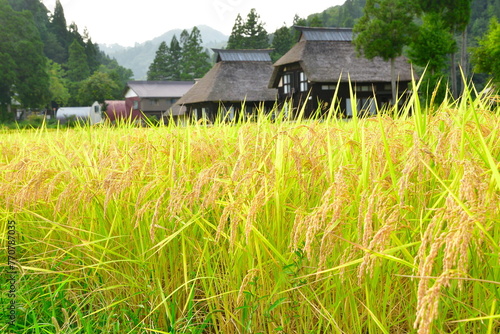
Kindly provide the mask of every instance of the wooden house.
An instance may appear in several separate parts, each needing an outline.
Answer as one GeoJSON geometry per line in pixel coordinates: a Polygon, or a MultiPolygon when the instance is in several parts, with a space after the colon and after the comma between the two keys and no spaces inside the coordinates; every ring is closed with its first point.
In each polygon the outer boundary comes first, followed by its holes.
{"type": "MultiPolygon", "coordinates": [[[[340,105],[340,109],[347,117],[352,116],[352,104],[350,90],[350,84],[356,96],[357,111],[373,114],[376,112],[375,100],[379,107],[386,103],[390,103],[392,98],[391,83],[391,63],[377,57],[371,60],[358,56],[354,45],[352,28],[323,28],[301,27],[295,26],[301,32],[298,42],[282,57],[274,65],[274,69],[270,80],[269,87],[278,89],[280,103],[291,99],[296,113],[306,101],[305,116],[309,116],[318,109],[325,113],[329,108],[338,85],[337,101],[340,105]]],[[[407,89],[412,79],[411,67],[406,58],[401,56],[395,60],[395,71],[398,87],[398,94],[403,94],[407,89]]]]}
{"type": "Polygon", "coordinates": [[[163,117],[167,119],[171,117],[178,118],[185,114],[185,109],[175,103],[194,85],[194,81],[129,81],[125,96],[126,106],[126,111],[130,110],[132,115],[144,114],[147,117],[154,117],[159,120],[163,117]]]}
{"type": "Polygon", "coordinates": [[[213,121],[218,115],[230,120],[242,112],[243,105],[245,115],[254,114],[258,108],[271,109],[276,102],[277,89],[267,87],[273,68],[269,53],[273,50],[266,49],[258,50],[229,50],[213,49],[216,56],[216,63],[208,73],[202,78],[178,101],[178,105],[185,106],[189,115],[197,119],[207,119],[213,121]]]}
{"type": "Polygon", "coordinates": [[[77,107],[62,107],[58,109],[56,113],[56,117],[59,121],[64,122],[75,120],[83,122],[87,122],[93,125],[102,121],[102,113],[100,104],[96,101],[91,106],[77,107]]]}

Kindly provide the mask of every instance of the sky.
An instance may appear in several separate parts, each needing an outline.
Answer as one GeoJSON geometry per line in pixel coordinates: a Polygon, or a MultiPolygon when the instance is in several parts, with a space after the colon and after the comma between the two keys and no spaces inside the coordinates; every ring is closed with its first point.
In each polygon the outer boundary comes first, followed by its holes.
{"type": "MultiPolygon", "coordinates": [[[[63,7],[67,25],[75,21],[81,35],[86,27],[94,43],[105,44],[112,44],[116,43],[125,46],[132,46],[136,43],[141,43],[155,38],[172,29],[188,29],[198,25],[207,25],[227,35],[230,34],[238,12],[244,20],[252,8],[256,9],[266,30],[271,33],[284,24],[288,26],[292,25],[293,17],[297,14],[302,17],[306,17],[311,14],[321,12],[330,7],[343,4],[345,0],[315,0],[301,1],[293,0],[283,1],[261,0],[177,0],[173,1],[151,0],[60,0],[63,7]]],[[[42,0],[46,7],[53,12],[56,0],[42,0]]]]}

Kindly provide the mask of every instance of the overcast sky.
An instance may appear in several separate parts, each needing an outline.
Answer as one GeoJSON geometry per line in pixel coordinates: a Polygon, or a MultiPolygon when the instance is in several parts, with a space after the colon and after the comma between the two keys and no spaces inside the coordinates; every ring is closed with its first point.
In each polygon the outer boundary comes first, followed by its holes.
{"type": "MultiPolygon", "coordinates": [[[[178,28],[182,29],[191,28],[196,25],[207,25],[229,36],[238,12],[245,19],[251,9],[255,8],[265,26],[266,30],[271,33],[284,24],[291,26],[295,13],[304,18],[313,13],[321,12],[329,7],[342,4],[346,0],[315,0],[301,1],[293,0],[283,1],[261,0],[178,0],[172,1],[146,0],[60,0],[64,10],[66,20],[68,24],[75,22],[81,34],[86,27],[94,42],[105,44],[117,43],[125,46],[129,46],[149,40],[161,35],[169,30],[178,28]]],[[[48,9],[53,12],[56,0],[42,0],[48,9]]]]}

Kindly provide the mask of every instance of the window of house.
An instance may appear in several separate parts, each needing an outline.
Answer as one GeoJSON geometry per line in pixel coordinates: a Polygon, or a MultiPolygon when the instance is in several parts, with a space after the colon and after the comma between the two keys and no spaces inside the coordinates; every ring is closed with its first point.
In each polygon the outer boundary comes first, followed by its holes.
{"type": "Polygon", "coordinates": [[[334,90],[336,89],[336,85],[322,85],[321,88],[323,90],[334,90]]]}
{"type": "Polygon", "coordinates": [[[308,84],[307,77],[304,72],[300,72],[299,76],[300,86],[300,91],[302,92],[306,92],[308,89],[308,84]]]}
{"type": "Polygon", "coordinates": [[[202,108],[201,111],[201,119],[208,120],[208,115],[207,108],[202,108]]]}
{"type": "Polygon", "coordinates": [[[377,111],[376,110],[376,103],[374,99],[372,98],[365,98],[367,99],[362,99],[358,100],[358,110],[359,110],[365,115],[369,114],[371,115],[375,115],[377,111]]]}
{"type": "Polygon", "coordinates": [[[159,99],[151,99],[150,102],[152,106],[159,106],[160,102],[159,104],[159,99]]]}
{"type": "Polygon", "coordinates": [[[134,110],[139,109],[139,101],[135,100],[137,101],[133,101],[133,108],[134,110]]]}
{"type": "Polygon", "coordinates": [[[235,111],[233,106],[231,106],[227,111],[227,117],[229,121],[232,121],[234,119],[235,115],[235,111]]]}
{"type": "Polygon", "coordinates": [[[356,91],[359,92],[372,92],[374,89],[375,88],[370,85],[360,85],[356,86],[356,91]]]}
{"type": "Polygon", "coordinates": [[[376,103],[375,99],[371,98],[365,98],[361,99],[357,99],[354,106],[353,105],[353,101],[350,99],[346,99],[346,116],[351,117],[353,116],[353,107],[357,108],[356,109],[357,115],[361,116],[362,115],[366,116],[367,115],[375,115],[377,112],[376,107],[376,103]]]}
{"type": "Polygon", "coordinates": [[[291,73],[286,73],[288,74],[284,74],[283,79],[283,90],[284,94],[288,94],[291,93],[292,89],[292,82],[291,73]]]}

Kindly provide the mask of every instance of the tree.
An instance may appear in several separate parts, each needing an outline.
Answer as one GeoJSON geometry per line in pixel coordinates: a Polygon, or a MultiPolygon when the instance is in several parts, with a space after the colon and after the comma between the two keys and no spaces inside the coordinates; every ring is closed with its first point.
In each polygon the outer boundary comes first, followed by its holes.
{"type": "MultiPolygon", "coordinates": [[[[159,47],[154,60],[149,67],[148,76],[148,80],[181,80],[181,72],[182,48],[176,36],[174,35],[171,40],[169,48],[166,44],[166,42],[162,42],[159,47]]],[[[186,30],[186,34],[183,35],[183,39],[186,44],[190,40],[186,30]]]]}
{"type": "Polygon", "coordinates": [[[244,32],[245,40],[244,48],[251,49],[264,49],[269,47],[269,39],[268,34],[264,27],[264,23],[260,22],[260,17],[257,13],[255,9],[251,9],[251,10],[247,16],[247,19],[244,26],[244,32]]]}
{"type": "Polygon", "coordinates": [[[319,15],[315,15],[313,16],[312,16],[308,24],[311,27],[323,27],[323,22],[319,15]]]}
{"type": "Polygon", "coordinates": [[[368,59],[372,59],[376,57],[380,57],[387,61],[391,60],[391,74],[392,100],[395,104],[397,99],[395,71],[394,68],[395,59],[402,54],[404,46],[408,45],[416,28],[412,22],[414,10],[410,2],[403,0],[368,0],[364,10],[364,14],[355,25],[353,31],[357,34],[354,40],[354,43],[358,52],[368,59]]]}
{"type": "MultiPolygon", "coordinates": [[[[307,20],[303,18],[300,17],[296,14],[294,17],[293,22],[293,26],[307,26],[307,20]]],[[[300,31],[299,30],[295,30],[294,33],[294,41],[297,41],[300,35],[300,31]]]]}
{"type": "Polygon", "coordinates": [[[70,97],[66,81],[64,78],[65,74],[60,64],[59,64],[50,60],[48,62],[49,86],[51,101],[55,102],[57,105],[62,106],[66,105],[70,97]]]}
{"type": "Polygon", "coordinates": [[[112,80],[117,84],[118,89],[114,92],[113,97],[115,99],[119,99],[123,98],[123,92],[128,82],[133,76],[132,70],[123,67],[119,65],[116,59],[107,59],[104,65],[100,65],[98,71],[103,73],[107,73],[112,80]]]}
{"type": "Polygon", "coordinates": [[[500,25],[496,18],[492,18],[487,33],[480,39],[478,47],[472,49],[472,61],[475,66],[475,71],[489,74],[498,88],[500,85],[500,25]]]}
{"type": "Polygon", "coordinates": [[[197,27],[193,27],[192,31],[186,39],[186,34],[182,35],[181,36],[183,42],[182,47],[181,77],[182,80],[192,80],[196,78],[200,78],[210,70],[210,59],[207,53],[201,44],[202,44],[201,32],[197,27]]]}
{"type": "Polygon", "coordinates": [[[15,63],[10,54],[4,53],[0,51],[0,122],[5,122],[14,120],[13,114],[9,113],[9,107],[11,102],[12,92],[12,88],[14,84],[16,77],[14,69],[15,67],[15,63]]]}
{"type": "Polygon", "coordinates": [[[80,105],[91,105],[95,101],[102,103],[107,99],[115,98],[113,94],[119,88],[115,82],[111,78],[107,73],[99,72],[95,72],[92,76],[81,82],[78,93],[78,101],[80,105]]]}
{"type": "MultiPolygon", "coordinates": [[[[461,66],[465,74],[467,74],[467,54],[466,50],[467,44],[467,26],[470,20],[471,14],[471,4],[472,0],[416,0],[415,2],[421,12],[426,13],[435,13],[439,15],[444,23],[448,28],[450,33],[454,34],[458,32],[462,34],[461,66]]],[[[458,88],[456,70],[455,52],[451,52],[451,75],[452,91],[455,97],[458,95],[458,88]]]]}
{"type": "Polygon", "coordinates": [[[81,82],[90,76],[90,70],[88,64],[84,46],[80,44],[77,40],[74,40],[70,46],[69,51],[69,60],[68,58],[66,77],[68,80],[68,88],[70,93],[70,97],[69,104],[78,104],[78,96],[81,82]]]}
{"type": "Polygon", "coordinates": [[[49,96],[49,80],[46,71],[46,59],[43,53],[43,44],[31,13],[27,11],[15,12],[6,0],[0,0],[0,26],[2,30],[2,36],[0,39],[0,65],[1,69],[0,98],[2,119],[12,119],[12,115],[9,112],[9,106],[13,97],[22,104],[25,108],[35,108],[43,106],[48,102],[49,96]]]}
{"type": "Polygon", "coordinates": [[[182,47],[179,42],[176,36],[174,35],[171,40],[169,48],[169,52],[167,55],[167,76],[168,80],[181,80],[181,69],[182,51],[182,47]]]}
{"type": "Polygon", "coordinates": [[[272,44],[273,51],[271,53],[271,57],[273,62],[277,60],[287,52],[291,49],[295,41],[293,31],[285,25],[281,26],[283,27],[277,29],[274,33],[274,36],[272,44]]]}
{"type": "Polygon", "coordinates": [[[74,82],[78,82],[83,80],[90,76],[90,70],[88,64],[84,46],[75,39],[69,48],[69,57],[67,65],[67,77],[70,81],[74,82]]]}
{"type": "Polygon", "coordinates": [[[67,62],[68,58],[68,48],[71,43],[71,39],[67,28],[67,24],[64,13],[64,10],[59,0],[56,0],[56,2],[54,10],[49,27],[49,31],[55,36],[55,40],[52,43],[54,48],[61,53],[54,54],[54,60],[61,64],[67,62]]]}
{"type": "Polygon", "coordinates": [[[169,51],[166,42],[162,41],[156,53],[155,57],[148,70],[147,75],[147,80],[151,81],[158,80],[166,80],[168,62],[167,58],[167,54],[169,51]]]}
{"type": "Polygon", "coordinates": [[[411,43],[408,52],[408,56],[413,63],[419,66],[427,68],[431,75],[442,72],[448,66],[448,55],[456,51],[456,43],[453,36],[448,30],[440,16],[434,13],[430,13],[423,16],[423,23],[418,30],[415,37],[411,43]]]}
{"type": "Polygon", "coordinates": [[[233,26],[231,34],[229,37],[227,45],[227,49],[243,49],[244,47],[244,24],[240,14],[238,14],[236,18],[235,23],[233,26]]]}
{"type": "Polygon", "coordinates": [[[267,32],[264,27],[264,24],[260,21],[260,17],[257,13],[255,9],[251,9],[247,17],[246,21],[243,21],[240,14],[238,14],[230,36],[228,41],[227,48],[230,49],[264,49],[269,47],[269,38],[267,32]]]}

